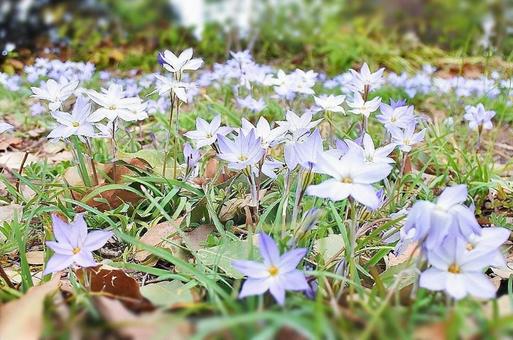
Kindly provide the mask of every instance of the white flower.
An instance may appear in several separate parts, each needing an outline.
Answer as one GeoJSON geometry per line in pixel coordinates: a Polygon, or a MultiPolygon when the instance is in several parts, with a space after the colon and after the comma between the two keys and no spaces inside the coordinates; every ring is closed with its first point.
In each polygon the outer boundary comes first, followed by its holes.
{"type": "Polygon", "coordinates": [[[425,135],[426,129],[424,129],[419,132],[415,133],[415,123],[409,125],[406,129],[402,129],[391,127],[389,131],[392,137],[392,142],[398,145],[401,151],[406,152],[411,152],[412,146],[423,141],[425,135]]]}
{"type": "Polygon", "coordinates": [[[320,172],[329,175],[331,178],[317,185],[311,185],[307,188],[306,193],[313,196],[330,199],[334,201],[339,201],[345,199],[350,196],[355,200],[365,205],[371,209],[375,209],[379,207],[380,202],[375,189],[372,184],[380,181],[387,177],[392,170],[392,166],[386,163],[372,164],[363,162],[362,158],[356,155],[352,152],[349,152],[339,159],[327,153],[319,154],[317,165],[320,172]]]}
{"type": "Polygon", "coordinates": [[[376,97],[370,100],[365,101],[360,93],[356,92],[354,95],[353,101],[347,104],[351,107],[351,111],[355,114],[360,114],[369,117],[371,113],[375,112],[379,108],[381,103],[381,97],[376,97]]]}
{"type": "Polygon", "coordinates": [[[324,96],[314,97],[314,98],[316,105],[320,107],[323,111],[344,113],[345,112],[342,106],[341,107],[342,103],[346,100],[344,95],[333,96],[335,95],[322,95],[324,96]]]}
{"type": "Polygon", "coordinates": [[[144,111],[146,106],[139,97],[125,98],[123,89],[121,85],[111,84],[108,89],[102,89],[102,93],[92,90],[87,90],[86,93],[94,102],[100,106],[91,116],[91,121],[98,122],[105,118],[111,121],[113,121],[118,118],[125,121],[132,121],[141,120],[147,118],[147,115],[144,111]]]}
{"type": "Polygon", "coordinates": [[[474,130],[476,130],[480,127],[487,130],[491,129],[493,126],[491,119],[496,115],[495,111],[486,111],[482,103],[480,103],[476,106],[468,106],[465,108],[466,112],[464,116],[465,120],[469,121],[469,127],[474,130]]]}
{"type": "Polygon", "coordinates": [[[283,135],[287,130],[281,126],[272,129],[268,121],[264,117],[260,117],[258,121],[256,126],[244,118],[241,119],[242,126],[241,130],[247,135],[251,130],[255,130],[255,134],[257,138],[260,138],[263,149],[264,148],[272,147],[283,135]]]}
{"type": "Polygon", "coordinates": [[[225,136],[233,130],[229,127],[221,127],[221,117],[222,116],[218,115],[209,123],[203,119],[198,117],[196,120],[196,130],[185,133],[185,136],[191,139],[196,141],[196,147],[199,148],[215,143],[219,135],[225,136]]]}
{"type": "Polygon", "coordinates": [[[71,114],[59,111],[52,112],[52,115],[56,120],[60,124],[49,133],[48,138],[53,139],[67,138],[73,135],[88,137],[94,137],[95,135],[94,126],[91,120],[91,104],[85,97],[78,97],[71,114]]]}
{"type": "Polygon", "coordinates": [[[312,129],[320,123],[321,119],[312,121],[312,114],[309,112],[304,113],[302,116],[299,116],[292,111],[288,110],[286,114],[286,121],[278,121],[277,123],[292,133],[299,131],[308,130],[312,129]]]}
{"type": "Polygon", "coordinates": [[[175,94],[177,98],[186,103],[187,103],[187,92],[186,94],[187,85],[186,83],[178,81],[172,78],[162,76],[158,74],[154,74],[158,81],[157,88],[156,90],[160,96],[167,95],[171,93],[175,94]]]}
{"type": "Polygon", "coordinates": [[[396,162],[391,158],[387,156],[396,148],[396,144],[389,144],[379,148],[375,148],[373,140],[369,134],[365,133],[362,140],[363,147],[359,145],[353,141],[349,140],[344,140],[349,147],[351,152],[355,152],[362,156],[363,161],[367,163],[392,163],[396,162]]]}
{"type": "Polygon", "coordinates": [[[33,97],[43,100],[49,101],[49,107],[51,111],[55,111],[59,109],[64,101],[72,95],[76,89],[80,81],[77,80],[69,82],[65,78],[61,77],[58,83],[53,79],[49,79],[46,83],[42,83],[41,88],[35,87],[31,87],[32,92],[34,93],[33,97]]]}
{"type": "Polygon", "coordinates": [[[353,90],[361,93],[368,92],[377,86],[382,82],[382,76],[385,68],[381,68],[372,74],[366,62],[361,66],[360,73],[352,69],[350,70],[352,77],[351,87],[353,90]]]}
{"type": "Polygon", "coordinates": [[[202,65],[204,61],[200,58],[192,58],[193,52],[193,48],[188,48],[181,53],[178,57],[172,52],[166,49],[163,53],[160,53],[160,56],[163,62],[163,67],[170,72],[175,73],[180,73],[184,71],[191,70],[198,70],[202,65]]]}
{"type": "Polygon", "coordinates": [[[495,287],[483,272],[490,265],[488,254],[471,253],[466,250],[466,241],[460,238],[453,237],[445,240],[441,246],[427,252],[427,257],[431,267],[421,273],[419,285],[424,288],[435,291],[444,291],[452,297],[456,299],[461,299],[468,295],[483,299],[489,299],[495,297],[496,289],[495,287]]]}

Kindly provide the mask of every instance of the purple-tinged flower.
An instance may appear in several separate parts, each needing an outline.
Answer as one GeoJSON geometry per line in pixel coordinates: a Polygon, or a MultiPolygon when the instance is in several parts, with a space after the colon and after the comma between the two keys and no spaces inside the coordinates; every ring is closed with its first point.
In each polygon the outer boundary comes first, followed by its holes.
{"type": "Polygon", "coordinates": [[[45,106],[41,105],[42,104],[38,102],[36,103],[31,105],[30,107],[30,111],[32,116],[37,116],[42,114],[46,110],[45,106]]]}
{"type": "Polygon", "coordinates": [[[247,277],[242,287],[239,298],[255,295],[260,295],[269,290],[275,299],[279,304],[283,305],[285,301],[285,291],[304,291],[309,289],[304,273],[296,268],[307,253],[307,249],[303,248],[292,249],[280,256],[278,248],[274,240],[264,233],[259,233],[259,247],[260,253],[263,259],[263,263],[244,260],[237,260],[232,262],[232,266],[247,277]]]}
{"type": "Polygon", "coordinates": [[[196,147],[199,148],[215,143],[219,135],[225,136],[233,130],[229,127],[221,127],[221,116],[217,114],[210,123],[207,122],[203,119],[198,117],[196,120],[196,130],[185,133],[185,136],[195,141],[196,143],[196,147]]]}
{"type": "Polygon", "coordinates": [[[51,113],[53,118],[55,118],[59,125],[52,130],[48,136],[49,139],[56,139],[67,138],[74,135],[82,137],[95,137],[94,125],[91,119],[91,103],[84,97],[79,96],[75,103],[71,114],[60,111],[55,111],[51,113]]]}
{"type": "Polygon", "coordinates": [[[467,198],[467,186],[462,184],[446,188],[438,198],[435,203],[427,201],[417,201],[408,213],[408,217],[402,230],[401,231],[402,235],[410,237],[417,241],[421,241],[427,249],[433,249],[437,247],[450,235],[458,236],[469,241],[472,234],[481,235],[482,230],[476,219],[472,210],[466,206],[462,204],[467,198]]]}
{"type": "Polygon", "coordinates": [[[320,111],[329,112],[344,113],[345,111],[341,105],[342,105],[345,100],[345,96],[343,95],[337,95],[339,96],[331,95],[322,95],[318,97],[314,97],[315,103],[320,109],[320,111]]]}
{"type": "Polygon", "coordinates": [[[489,261],[490,266],[497,267],[505,267],[507,264],[503,254],[500,249],[500,246],[508,240],[511,234],[511,231],[507,229],[498,227],[481,228],[481,235],[473,234],[467,239],[466,249],[474,256],[478,254],[486,257],[489,261]]]}
{"type": "Polygon", "coordinates": [[[365,133],[363,136],[362,143],[363,147],[356,143],[350,140],[346,140],[347,145],[349,146],[350,152],[354,152],[359,155],[361,155],[365,163],[396,163],[392,158],[388,157],[391,152],[395,149],[396,145],[394,144],[389,144],[379,148],[375,148],[373,140],[369,134],[365,133]]]}
{"type": "Polygon", "coordinates": [[[401,151],[405,152],[409,152],[412,150],[412,146],[421,142],[424,140],[426,129],[424,129],[416,133],[415,130],[416,125],[415,123],[408,125],[407,129],[402,129],[391,127],[389,131],[392,137],[392,142],[398,146],[401,151]]]}
{"type": "Polygon", "coordinates": [[[112,232],[103,230],[88,232],[86,224],[82,214],[77,214],[73,222],[68,224],[55,215],[52,215],[53,227],[53,231],[56,241],[47,241],[46,245],[56,253],[47,262],[43,275],[60,271],[76,263],[79,267],[89,267],[97,265],[92,255],[92,252],[104,246],[107,241],[112,237],[112,232]]]}
{"type": "Polygon", "coordinates": [[[361,68],[359,72],[352,69],[349,70],[352,76],[352,80],[350,86],[353,90],[361,93],[368,92],[381,84],[384,68],[380,68],[375,73],[371,73],[367,63],[364,63],[361,68]]]}
{"type": "Polygon", "coordinates": [[[482,299],[490,299],[495,297],[496,289],[495,287],[483,272],[486,268],[490,266],[490,259],[487,254],[470,253],[466,248],[466,241],[458,237],[449,237],[441,245],[427,252],[428,263],[432,266],[420,274],[420,279],[419,286],[434,291],[444,291],[453,298],[458,300],[470,295],[482,299]]]}
{"type": "Polygon", "coordinates": [[[323,151],[323,143],[318,129],[315,129],[303,142],[290,144],[285,147],[285,161],[289,169],[292,170],[299,164],[300,166],[308,171],[312,171],[316,166],[319,158],[323,151]]]}
{"type": "Polygon", "coordinates": [[[352,113],[360,115],[364,115],[365,117],[369,117],[371,113],[375,112],[379,108],[381,103],[381,97],[376,97],[372,99],[365,101],[362,96],[360,92],[355,92],[354,96],[352,101],[348,103],[352,113]]]}
{"type": "Polygon", "coordinates": [[[384,163],[374,164],[364,163],[362,157],[353,152],[348,152],[341,158],[334,157],[328,153],[324,153],[319,157],[318,166],[318,171],[333,177],[317,185],[311,185],[307,188],[306,193],[313,196],[330,199],[334,201],[339,201],[345,199],[350,196],[359,202],[371,209],[375,209],[379,206],[379,201],[374,188],[372,184],[380,181],[387,177],[392,170],[392,166],[384,163]]]}
{"type": "Polygon", "coordinates": [[[197,164],[201,157],[199,150],[192,148],[192,146],[188,143],[184,143],[183,153],[186,163],[186,167],[188,170],[188,172],[192,172],[195,168],[197,164]]]}
{"type": "Polygon", "coordinates": [[[13,126],[9,124],[4,122],[0,122],[0,133],[3,133],[7,131],[13,130],[14,128],[13,126]]]}
{"type": "Polygon", "coordinates": [[[396,101],[392,99],[390,99],[390,103],[389,106],[393,109],[400,107],[407,106],[406,103],[406,99],[400,99],[396,101]]]}
{"type": "Polygon", "coordinates": [[[336,139],[335,142],[335,148],[330,149],[325,152],[330,155],[339,159],[343,157],[349,151],[349,147],[345,140],[340,139],[336,139]]]}
{"type": "Polygon", "coordinates": [[[33,93],[33,97],[40,99],[45,100],[49,102],[49,107],[51,111],[55,111],[61,108],[63,102],[71,96],[74,92],[79,84],[78,80],[68,82],[67,78],[61,77],[58,83],[53,79],[49,79],[46,83],[42,83],[41,88],[35,87],[30,87],[33,93]]]}
{"type": "Polygon", "coordinates": [[[381,104],[380,107],[381,114],[377,115],[376,117],[385,127],[388,131],[392,128],[400,128],[405,129],[409,126],[415,123],[415,117],[413,112],[414,108],[413,106],[407,106],[393,107],[390,105],[385,104],[381,104]]]}
{"type": "Polygon", "coordinates": [[[277,177],[277,171],[278,171],[283,168],[284,165],[285,164],[281,162],[271,158],[266,158],[263,163],[262,166],[261,170],[263,174],[272,179],[276,179],[277,177]]]}
{"type": "Polygon", "coordinates": [[[265,149],[262,148],[260,138],[255,137],[255,131],[251,130],[247,135],[241,130],[239,134],[233,141],[222,135],[217,135],[219,152],[218,157],[228,162],[228,167],[235,170],[241,170],[254,165],[261,160],[265,153],[265,149]]]}
{"type": "Polygon", "coordinates": [[[495,111],[486,111],[482,103],[480,103],[476,106],[467,106],[465,109],[466,112],[463,118],[469,122],[469,127],[474,130],[480,129],[484,129],[488,130],[493,127],[491,120],[495,115],[495,111]]]}
{"type": "Polygon", "coordinates": [[[181,73],[188,70],[198,70],[202,65],[204,61],[200,58],[192,58],[193,54],[193,48],[188,48],[181,53],[178,57],[171,51],[167,50],[159,54],[159,63],[161,61],[164,68],[170,72],[175,73],[181,73]]]}

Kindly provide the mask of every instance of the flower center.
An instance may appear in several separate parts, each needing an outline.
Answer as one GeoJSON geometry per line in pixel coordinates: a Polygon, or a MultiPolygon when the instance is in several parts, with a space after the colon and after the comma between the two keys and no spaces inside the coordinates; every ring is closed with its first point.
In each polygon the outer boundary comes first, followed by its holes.
{"type": "Polygon", "coordinates": [[[471,243],[468,243],[466,246],[466,250],[471,251],[475,248],[475,245],[471,243]]]}
{"type": "Polygon", "coordinates": [[[243,162],[249,159],[248,158],[248,157],[244,155],[240,155],[238,159],[239,159],[239,161],[243,162]]]}
{"type": "Polygon", "coordinates": [[[448,267],[448,272],[456,274],[460,273],[460,268],[458,264],[454,263],[452,264],[448,267]]]}
{"type": "Polygon", "coordinates": [[[341,179],[341,182],[346,184],[350,184],[354,182],[353,181],[352,178],[348,177],[345,177],[341,179]]]}
{"type": "Polygon", "coordinates": [[[118,108],[114,105],[111,105],[107,108],[110,110],[115,110],[118,108]]]}
{"type": "Polygon", "coordinates": [[[276,266],[272,265],[273,266],[269,267],[268,271],[271,276],[273,276],[273,277],[278,275],[279,271],[279,270],[276,266]]]}
{"type": "Polygon", "coordinates": [[[80,126],[80,123],[77,121],[73,121],[72,124],[73,127],[76,128],[80,126]]]}
{"type": "Polygon", "coordinates": [[[72,251],[74,255],[78,254],[81,250],[79,247],[74,247],[72,250],[72,251]]]}
{"type": "Polygon", "coordinates": [[[391,122],[396,122],[397,118],[396,116],[392,116],[391,118],[391,122]]]}

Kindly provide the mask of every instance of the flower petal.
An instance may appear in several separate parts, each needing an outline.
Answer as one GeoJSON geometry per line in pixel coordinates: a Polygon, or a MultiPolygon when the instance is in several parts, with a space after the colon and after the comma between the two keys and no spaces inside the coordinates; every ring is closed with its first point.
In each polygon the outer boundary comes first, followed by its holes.
{"type": "Polygon", "coordinates": [[[239,298],[243,298],[247,296],[257,295],[261,295],[262,294],[269,289],[269,285],[270,281],[269,279],[252,279],[252,278],[245,281],[239,294],[239,298]]]}
{"type": "Polygon", "coordinates": [[[295,270],[297,266],[306,254],[308,249],[304,248],[297,248],[299,249],[294,249],[287,252],[283,254],[280,258],[278,265],[280,272],[286,273],[295,270]]]}
{"type": "Polygon", "coordinates": [[[267,267],[263,264],[258,262],[243,260],[236,260],[231,263],[233,267],[244,275],[254,279],[267,278],[271,274],[267,271],[267,267]]]}
{"type": "Polygon", "coordinates": [[[447,279],[447,272],[432,267],[421,273],[419,283],[420,287],[428,289],[432,291],[437,291],[444,290],[446,285],[445,283],[447,279]]]}
{"type": "Polygon", "coordinates": [[[465,184],[448,187],[441,193],[437,200],[437,204],[447,209],[456,204],[459,204],[465,201],[467,197],[467,188],[465,184]]]}
{"type": "Polygon", "coordinates": [[[264,264],[267,266],[278,264],[280,259],[280,254],[276,244],[274,240],[269,236],[262,232],[259,235],[259,246],[260,252],[264,260],[264,264]]]}
{"type": "Polygon", "coordinates": [[[51,273],[58,272],[70,266],[73,262],[73,256],[70,256],[58,254],[54,254],[48,261],[46,265],[44,270],[43,275],[46,275],[51,273]]]}
{"type": "Polygon", "coordinates": [[[107,241],[112,237],[113,233],[109,231],[97,230],[98,231],[93,231],[88,234],[87,235],[85,241],[82,246],[84,250],[92,251],[96,250],[104,246],[107,241]]]}
{"type": "Polygon", "coordinates": [[[304,273],[298,270],[293,271],[289,272],[280,275],[280,279],[282,287],[286,290],[297,291],[306,290],[311,289],[305,277],[304,273]]]}

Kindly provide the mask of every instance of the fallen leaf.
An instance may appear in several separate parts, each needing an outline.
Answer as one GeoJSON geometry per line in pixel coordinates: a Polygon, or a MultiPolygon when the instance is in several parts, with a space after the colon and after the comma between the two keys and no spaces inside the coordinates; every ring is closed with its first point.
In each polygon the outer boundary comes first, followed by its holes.
{"type": "Polygon", "coordinates": [[[21,220],[23,213],[23,208],[21,205],[17,204],[9,204],[11,205],[4,206],[0,206],[0,224],[3,222],[10,222],[14,219],[15,215],[17,219],[21,220]]]}
{"type": "Polygon", "coordinates": [[[44,264],[44,252],[42,251],[30,251],[26,253],[27,262],[32,265],[40,265],[44,264]]]}
{"type": "Polygon", "coordinates": [[[151,305],[141,294],[138,282],[133,278],[126,274],[123,270],[112,268],[105,266],[99,267],[81,268],[76,270],[77,276],[84,286],[88,288],[91,292],[102,293],[106,295],[119,300],[128,307],[134,310],[149,310],[153,309],[151,305]]]}
{"type": "Polygon", "coordinates": [[[141,288],[142,295],[155,305],[164,308],[177,308],[186,306],[193,303],[195,299],[193,294],[191,288],[185,288],[185,285],[180,281],[175,280],[171,281],[165,281],[146,285],[141,288]]]}
{"type": "Polygon", "coordinates": [[[44,301],[46,297],[58,289],[60,281],[60,277],[55,275],[52,280],[41,285],[30,288],[25,295],[18,299],[0,306],[0,339],[5,340],[15,340],[24,339],[22,340],[40,339],[43,328],[43,315],[44,301]]]}
{"type": "Polygon", "coordinates": [[[214,230],[214,226],[210,225],[201,225],[184,234],[184,242],[187,246],[189,250],[196,251],[202,248],[208,237],[214,230]]]}
{"type": "MultiPolygon", "coordinates": [[[[179,227],[184,218],[182,217],[171,223],[167,221],[158,224],[148,229],[146,233],[141,237],[140,241],[145,244],[152,246],[156,246],[160,245],[163,241],[171,235],[177,233],[179,227]]],[[[141,262],[148,258],[152,254],[149,252],[144,250],[140,250],[135,254],[134,258],[136,261],[141,262]]]]}
{"type": "Polygon", "coordinates": [[[227,240],[224,244],[217,246],[198,250],[196,254],[196,259],[206,266],[212,267],[217,266],[223,270],[229,277],[240,279],[244,276],[231,265],[233,260],[249,259],[249,252],[251,248],[248,240],[242,241],[238,239],[236,240],[227,240]]]}
{"type": "Polygon", "coordinates": [[[329,236],[319,239],[314,242],[314,251],[320,255],[324,259],[325,263],[335,260],[335,255],[340,257],[343,255],[342,252],[344,248],[344,241],[342,235],[338,234],[330,234],[329,236]]]}
{"type": "Polygon", "coordinates": [[[99,296],[94,299],[95,304],[101,315],[119,335],[125,338],[136,340],[161,339],[167,339],[172,333],[172,338],[176,340],[182,340],[189,339],[193,334],[193,328],[190,322],[173,315],[167,314],[157,311],[136,315],[129,310],[119,301],[99,296]]]}
{"type": "MultiPolygon", "coordinates": [[[[17,151],[7,152],[0,156],[0,166],[8,169],[13,170],[19,171],[23,160],[25,156],[25,152],[17,151]]],[[[39,158],[31,154],[29,154],[26,161],[24,166],[27,166],[31,164],[39,162],[39,158]]]]}

